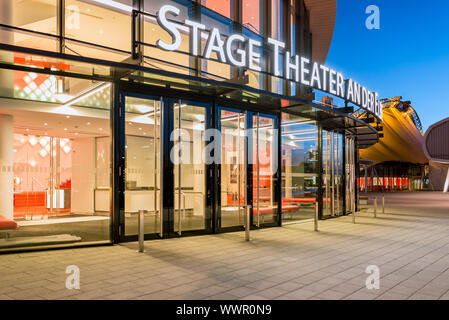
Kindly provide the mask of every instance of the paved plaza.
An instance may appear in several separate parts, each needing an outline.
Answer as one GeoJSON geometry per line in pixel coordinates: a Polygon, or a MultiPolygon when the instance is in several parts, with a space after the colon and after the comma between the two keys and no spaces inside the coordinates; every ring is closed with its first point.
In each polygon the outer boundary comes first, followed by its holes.
{"type": "Polygon", "coordinates": [[[351,215],[319,222],[319,232],[313,232],[313,222],[306,222],[251,232],[252,242],[245,242],[243,232],[150,241],[146,241],[146,253],[138,253],[136,242],[120,245],[0,255],[0,299],[360,299],[449,299],[449,194],[422,192],[390,194],[386,197],[386,214],[378,213],[376,220],[370,211],[357,213],[354,225],[351,215]],[[74,264],[80,268],[80,290],[66,290],[66,267],[74,264]],[[368,275],[365,271],[368,265],[377,265],[380,271],[380,289],[367,290],[365,283],[368,275]]]}

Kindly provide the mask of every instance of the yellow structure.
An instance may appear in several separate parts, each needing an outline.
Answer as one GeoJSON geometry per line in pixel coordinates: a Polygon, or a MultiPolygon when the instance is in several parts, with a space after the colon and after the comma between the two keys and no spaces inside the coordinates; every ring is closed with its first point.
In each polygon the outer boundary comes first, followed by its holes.
{"type": "Polygon", "coordinates": [[[428,160],[424,153],[422,148],[424,140],[421,124],[418,116],[415,110],[411,106],[409,101],[402,102],[400,97],[383,100],[383,133],[384,137],[381,137],[378,143],[366,149],[360,150],[360,159],[373,160],[375,164],[385,162],[403,162],[415,164],[427,164],[428,160]]]}

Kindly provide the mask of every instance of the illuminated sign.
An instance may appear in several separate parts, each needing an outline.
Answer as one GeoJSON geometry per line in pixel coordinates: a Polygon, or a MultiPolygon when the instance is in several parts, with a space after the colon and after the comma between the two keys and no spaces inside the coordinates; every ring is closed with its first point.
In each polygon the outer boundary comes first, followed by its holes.
{"type": "MultiPolygon", "coordinates": [[[[179,50],[182,42],[181,31],[189,35],[190,49],[190,55],[211,59],[212,53],[215,53],[220,62],[259,72],[263,69],[261,51],[263,45],[260,41],[245,37],[239,34],[234,34],[227,36],[221,35],[217,27],[208,30],[204,24],[186,19],[183,25],[168,19],[169,14],[176,17],[180,14],[180,9],[171,5],[165,5],[160,8],[157,17],[158,24],[171,35],[171,44],[159,39],[156,43],[159,48],[169,51],[179,50]],[[207,33],[206,45],[201,53],[201,38],[207,33]]],[[[272,57],[273,65],[271,70],[263,70],[268,73],[277,77],[283,77],[288,80],[323,91],[346,100],[376,116],[380,120],[382,120],[382,106],[376,92],[372,92],[351,79],[345,79],[343,74],[307,58],[292,54],[284,49],[283,61],[284,71],[280,69],[281,52],[285,47],[285,43],[268,37],[266,44],[273,49],[272,57]]]]}

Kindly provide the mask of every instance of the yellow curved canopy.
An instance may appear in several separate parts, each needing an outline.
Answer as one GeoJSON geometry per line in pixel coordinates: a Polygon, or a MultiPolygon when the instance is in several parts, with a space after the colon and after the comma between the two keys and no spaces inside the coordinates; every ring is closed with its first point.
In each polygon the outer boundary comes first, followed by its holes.
{"type": "Polygon", "coordinates": [[[421,133],[416,127],[407,114],[400,111],[393,107],[383,109],[383,127],[384,137],[376,144],[366,149],[360,151],[360,158],[364,159],[373,160],[377,163],[389,161],[399,161],[403,162],[424,164],[428,162],[422,148],[424,139],[421,133]]]}

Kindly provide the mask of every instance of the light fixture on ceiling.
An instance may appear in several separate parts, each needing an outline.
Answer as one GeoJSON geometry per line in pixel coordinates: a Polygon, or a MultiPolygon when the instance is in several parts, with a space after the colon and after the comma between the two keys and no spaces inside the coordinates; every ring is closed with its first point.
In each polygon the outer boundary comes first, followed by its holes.
{"type": "Polygon", "coordinates": [[[139,111],[141,113],[147,113],[153,111],[154,109],[153,107],[145,105],[133,105],[133,107],[139,111]]]}
{"type": "Polygon", "coordinates": [[[37,137],[31,136],[28,141],[32,146],[35,146],[38,142],[36,138],[37,137]]]}
{"type": "Polygon", "coordinates": [[[82,100],[87,98],[102,90],[111,86],[111,83],[105,82],[100,82],[98,83],[92,87],[87,89],[82,92],[77,96],[68,101],[63,105],[62,104],[62,108],[66,108],[71,106],[77,103],[82,100]]]}
{"type": "Polygon", "coordinates": [[[103,4],[114,8],[122,10],[128,12],[132,12],[132,7],[115,1],[107,0],[94,0],[95,2],[103,4]]]}
{"type": "Polygon", "coordinates": [[[43,137],[41,137],[39,141],[40,145],[43,147],[45,147],[46,146],[48,142],[47,138],[43,137]]]}

